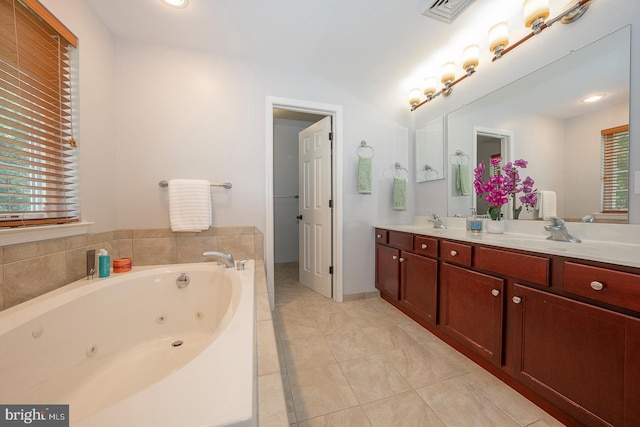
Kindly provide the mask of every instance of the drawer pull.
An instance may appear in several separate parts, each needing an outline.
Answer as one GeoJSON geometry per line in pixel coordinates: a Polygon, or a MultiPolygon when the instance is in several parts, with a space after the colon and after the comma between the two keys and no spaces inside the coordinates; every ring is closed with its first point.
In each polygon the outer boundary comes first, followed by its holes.
{"type": "Polygon", "coordinates": [[[428,247],[428,245],[426,244],[422,244],[421,247],[423,249],[427,249],[428,247]]]}
{"type": "Polygon", "coordinates": [[[405,259],[401,257],[400,259],[399,257],[399,262],[401,263],[405,261],[405,259]]]}
{"type": "Polygon", "coordinates": [[[600,282],[596,281],[592,281],[590,284],[590,285],[593,290],[600,291],[604,288],[604,284],[600,282]]]}
{"type": "Polygon", "coordinates": [[[516,304],[520,304],[522,300],[520,297],[516,296],[515,295],[512,299],[512,301],[516,304]]]}
{"type": "Polygon", "coordinates": [[[500,295],[500,291],[498,289],[494,289],[491,291],[492,295],[496,297],[500,295]]]}
{"type": "Polygon", "coordinates": [[[378,233],[376,237],[379,239],[383,238],[381,237],[383,236],[379,234],[378,233]]]}
{"type": "Polygon", "coordinates": [[[450,255],[455,257],[456,256],[458,255],[458,252],[455,250],[451,250],[450,255]]]}
{"type": "Polygon", "coordinates": [[[398,257],[394,255],[393,257],[392,255],[392,259],[395,260],[398,258],[398,257]]]}

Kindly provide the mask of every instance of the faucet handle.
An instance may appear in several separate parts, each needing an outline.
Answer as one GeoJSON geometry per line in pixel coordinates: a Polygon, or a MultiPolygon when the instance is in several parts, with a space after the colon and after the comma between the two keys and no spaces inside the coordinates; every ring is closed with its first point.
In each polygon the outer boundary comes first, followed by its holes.
{"type": "Polygon", "coordinates": [[[552,216],[545,218],[549,220],[550,220],[553,226],[563,226],[565,223],[564,219],[558,217],[552,216]]]}

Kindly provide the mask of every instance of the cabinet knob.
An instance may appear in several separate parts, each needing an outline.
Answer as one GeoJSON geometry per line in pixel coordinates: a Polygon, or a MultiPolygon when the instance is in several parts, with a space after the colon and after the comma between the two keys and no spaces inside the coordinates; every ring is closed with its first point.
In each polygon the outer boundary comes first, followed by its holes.
{"type": "Polygon", "coordinates": [[[423,244],[422,243],[421,248],[424,249],[428,248],[428,245],[427,244],[423,244]]]}
{"type": "Polygon", "coordinates": [[[522,300],[520,297],[516,296],[515,295],[512,299],[512,301],[516,304],[520,304],[522,300]]]}
{"type": "Polygon", "coordinates": [[[455,250],[451,250],[450,253],[451,256],[457,256],[458,252],[455,250]]]}
{"type": "Polygon", "coordinates": [[[500,295],[500,291],[498,289],[494,289],[491,291],[492,295],[496,297],[500,295]]]}
{"type": "Polygon", "coordinates": [[[398,257],[394,255],[392,257],[393,260],[396,260],[398,257]]]}
{"type": "Polygon", "coordinates": [[[592,281],[590,284],[590,287],[594,290],[599,291],[603,289],[604,288],[604,284],[600,282],[596,281],[592,281]]]}
{"type": "Polygon", "coordinates": [[[401,263],[405,261],[405,259],[401,257],[400,259],[399,257],[399,262],[401,263]]]}
{"type": "Polygon", "coordinates": [[[382,239],[382,235],[378,234],[377,233],[376,238],[380,239],[381,237],[382,239]]]}

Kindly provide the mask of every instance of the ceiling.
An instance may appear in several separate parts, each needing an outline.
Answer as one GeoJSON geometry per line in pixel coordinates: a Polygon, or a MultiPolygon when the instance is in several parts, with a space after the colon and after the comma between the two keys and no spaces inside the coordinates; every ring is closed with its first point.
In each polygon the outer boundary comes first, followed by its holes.
{"type": "MultiPolygon", "coordinates": [[[[331,77],[360,79],[364,77],[373,82],[401,82],[434,53],[436,46],[447,43],[458,30],[469,28],[469,22],[476,22],[499,4],[517,4],[516,10],[521,10],[521,2],[512,0],[485,0],[472,2],[454,22],[449,24],[421,15],[422,9],[433,0],[191,0],[187,8],[176,9],[166,6],[159,0],[85,0],[117,37],[157,43],[208,52],[263,63],[271,63],[311,70],[322,77],[331,77]]],[[[482,25],[481,37],[486,37],[487,20],[482,25]]],[[[509,13],[514,7],[502,7],[509,13]]]]}

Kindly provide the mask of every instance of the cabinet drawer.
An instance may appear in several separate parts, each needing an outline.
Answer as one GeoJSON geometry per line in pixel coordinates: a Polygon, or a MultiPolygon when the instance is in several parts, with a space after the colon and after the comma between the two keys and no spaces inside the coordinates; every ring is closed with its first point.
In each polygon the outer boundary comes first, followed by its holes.
{"type": "Polygon", "coordinates": [[[438,240],[434,238],[429,238],[421,236],[415,236],[414,241],[414,251],[415,253],[432,257],[438,257],[438,240]]]}
{"type": "Polygon", "coordinates": [[[406,233],[392,231],[388,231],[388,244],[399,249],[411,251],[413,250],[413,235],[406,233]]]}
{"type": "Polygon", "coordinates": [[[565,262],[565,266],[563,287],[565,291],[605,303],[640,312],[640,275],[569,262],[565,262]]]}
{"type": "Polygon", "coordinates": [[[472,246],[448,241],[441,241],[441,256],[444,261],[450,262],[467,266],[471,266],[472,246]]]}
{"type": "Polygon", "coordinates": [[[387,244],[388,242],[388,231],[383,229],[380,229],[376,228],[375,231],[375,239],[376,243],[387,244]]]}
{"type": "Polygon", "coordinates": [[[475,257],[474,267],[540,285],[549,286],[549,259],[544,257],[510,252],[503,250],[495,249],[484,247],[477,247],[475,257]]]}

